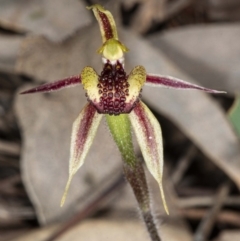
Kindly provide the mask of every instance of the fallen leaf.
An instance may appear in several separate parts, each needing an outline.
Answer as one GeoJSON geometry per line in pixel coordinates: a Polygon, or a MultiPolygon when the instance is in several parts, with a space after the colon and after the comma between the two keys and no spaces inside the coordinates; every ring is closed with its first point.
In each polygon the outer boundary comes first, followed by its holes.
{"type": "Polygon", "coordinates": [[[97,55],[96,51],[99,47],[101,42],[98,26],[96,25],[93,27],[82,28],[75,36],[62,43],[55,44],[44,38],[35,36],[25,38],[25,39],[22,43],[17,63],[15,68],[18,73],[28,75],[35,79],[42,81],[50,81],[74,75],[79,74],[84,67],[90,63],[97,69],[101,69],[101,59],[100,55],[97,55]]]}
{"type": "Polygon", "coordinates": [[[53,41],[57,42],[61,41],[65,39],[77,31],[78,29],[91,23],[90,13],[86,11],[85,4],[80,1],[74,0],[44,0],[40,1],[36,0],[31,1],[25,0],[1,0],[0,17],[0,25],[4,26],[4,27],[13,31],[22,32],[29,32],[33,33],[37,35],[42,35],[53,41]]]}
{"type": "MultiPolygon", "coordinates": [[[[151,25],[154,20],[159,20],[163,19],[165,12],[166,0],[151,0],[145,1],[147,0],[136,0],[138,1],[134,1],[134,2],[139,4],[140,5],[138,10],[134,17],[132,25],[132,28],[136,31],[140,33],[143,33],[147,31],[147,30],[151,25]]],[[[131,2],[125,1],[124,4],[128,7],[134,4],[131,2]]]]}
{"type": "Polygon", "coordinates": [[[238,22],[234,24],[214,24],[185,27],[173,30],[166,31],[165,33],[156,34],[148,38],[152,44],[165,54],[178,66],[194,79],[203,85],[212,88],[216,88],[224,90],[230,93],[234,93],[240,90],[240,68],[239,70],[240,62],[240,46],[237,40],[240,38],[240,26],[238,22]]]}
{"type": "Polygon", "coordinates": [[[136,5],[138,5],[138,9],[137,7],[136,13],[134,13],[133,18],[131,25],[133,31],[135,31],[139,33],[144,33],[148,31],[151,27],[154,22],[160,23],[165,21],[175,15],[183,9],[187,7],[193,1],[189,0],[179,0],[175,1],[159,0],[123,0],[123,6],[128,10],[132,8],[136,5]]]}
{"type": "Polygon", "coordinates": [[[238,240],[240,236],[240,231],[236,230],[224,230],[226,231],[222,231],[219,236],[215,241],[229,241],[238,240]]]}
{"type": "Polygon", "coordinates": [[[17,59],[20,49],[21,44],[24,38],[25,37],[19,36],[12,36],[0,34],[0,70],[3,71],[13,72],[17,59]]]}
{"type": "Polygon", "coordinates": [[[207,6],[207,14],[210,19],[216,21],[235,21],[240,19],[240,2],[237,0],[227,0],[229,1],[221,0],[209,0],[206,2],[207,6]]]}

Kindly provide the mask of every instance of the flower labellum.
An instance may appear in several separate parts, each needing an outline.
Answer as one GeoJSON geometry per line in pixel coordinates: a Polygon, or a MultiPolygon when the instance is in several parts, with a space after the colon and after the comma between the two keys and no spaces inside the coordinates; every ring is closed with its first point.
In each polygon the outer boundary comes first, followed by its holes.
{"type": "Polygon", "coordinates": [[[87,96],[88,103],[81,112],[73,124],[71,142],[71,151],[69,165],[69,177],[61,203],[61,207],[64,204],[71,181],[74,175],[84,162],[86,156],[92,143],[102,117],[105,116],[107,121],[108,126],[122,156],[124,163],[134,170],[137,166],[137,160],[133,148],[131,132],[131,125],[134,131],[147,167],[159,185],[165,211],[168,213],[168,210],[165,199],[162,182],[163,172],[163,150],[161,129],[157,120],[149,109],[140,99],[140,94],[144,85],[148,85],[154,87],[164,87],[180,89],[192,89],[205,91],[211,93],[224,93],[223,91],[219,91],[206,88],[169,76],[165,76],[157,74],[148,74],[143,66],[136,66],[128,75],[125,71],[124,66],[124,53],[128,51],[127,47],[119,41],[115,22],[111,13],[101,6],[96,4],[86,8],[93,10],[95,16],[99,24],[102,38],[102,45],[97,52],[102,55],[103,69],[99,75],[92,67],[85,67],[80,74],[51,83],[46,84],[23,92],[20,94],[27,94],[39,92],[49,92],[59,90],[63,88],[82,84],[87,96]]]}

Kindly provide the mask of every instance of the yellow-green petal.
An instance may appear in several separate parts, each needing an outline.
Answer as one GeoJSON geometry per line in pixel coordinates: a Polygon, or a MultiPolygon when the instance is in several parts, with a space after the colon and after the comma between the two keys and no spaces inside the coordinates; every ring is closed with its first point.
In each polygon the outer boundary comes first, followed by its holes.
{"type": "Polygon", "coordinates": [[[91,67],[85,67],[82,71],[80,75],[82,81],[83,87],[85,90],[89,99],[94,105],[100,102],[99,88],[97,86],[99,82],[98,80],[98,76],[95,70],[91,67]]]}
{"type": "Polygon", "coordinates": [[[61,207],[64,204],[71,181],[74,175],[77,171],[82,165],[91,146],[102,117],[102,115],[98,114],[95,108],[91,104],[87,104],[81,112],[78,117],[73,123],[71,141],[70,153],[69,168],[69,177],[61,202],[61,207]]]}
{"type": "Polygon", "coordinates": [[[159,185],[164,207],[166,212],[169,213],[168,208],[166,202],[162,184],[163,170],[163,151],[162,138],[161,129],[159,124],[157,120],[147,106],[143,102],[139,102],[129,115],[130,120],[137,138],[143,156],[149,171],[157,181],[159,185]]]}
{"type": "Polygon", "coordinates": [[[129,88],[129,94],[126,100],[127,103],[131,103],[135,102],[139,95],[144,84],[146,80],[146,71],[144,67],[142,66],[136,66],[131,72],[129,76],[127,82],[128,80],[129,88]]]}

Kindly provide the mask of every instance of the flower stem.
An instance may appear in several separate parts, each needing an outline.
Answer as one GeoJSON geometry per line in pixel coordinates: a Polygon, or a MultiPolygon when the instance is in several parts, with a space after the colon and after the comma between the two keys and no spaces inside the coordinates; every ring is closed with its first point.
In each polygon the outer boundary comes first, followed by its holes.
{"type": "Polygon", "coordinates": [[[106,115],[107,123],[114,140],[117,145],[120,152],[124,161],[123,167],[125,175],[133,190],[135,196],[139,205],[142,217],[146,226],[151,239],[151,241],[161,241],[157,229],[152,213],[150,206],[150,197],[146,178],[144,170],[142,163],[137,158],[134,151],[132,140],[130,121],[127,114],[123,114],[116,116],[106,115]]]}
{"type": "Polygon", "coordinates": [[[161,239],[158,233],[157,229],[152,213],[150,205],[150,197],[148,188],[145,174],[144,169],[142,163],[138,161],[134,167],[132,167],[125,163],[124,166],[124,172],[126,177],[132,188],[139,205],[142,217],[147,228],[149,234],[152,241],[161,241],[161,239]]]}

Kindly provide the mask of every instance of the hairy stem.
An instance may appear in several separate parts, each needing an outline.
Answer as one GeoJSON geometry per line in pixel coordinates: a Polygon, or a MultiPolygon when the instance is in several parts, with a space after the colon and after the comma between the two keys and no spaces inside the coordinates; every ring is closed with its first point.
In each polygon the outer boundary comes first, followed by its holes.
{"type": "Polygon", "coordinates": [[[116,116],[106,115],[107,124],[115,142],[116,143],[124,161],[124,172],[126,177],[132,188],[140,208],[141,213],[151,239],[151,241],[161,241],[160,237],[159,237],[157,229],[152,213],[150,206],[150,200],[147,182],[143,166],[141,162],[137,158],[134,151],[132,140],[130,121],[127,114],[123,114],[116,116]]]}
{"type": "Polygon", "coordinates": [[[125,163],[124,166],[124,172],[126,177],[132,188],[139,205],[142,217],[147,228],[149,234],[152,241],[161,241],[161,239],[158,233],[157,229],[152,213],[150,205],[150,197],[148,188],[145,174],[144,169],[142,163],[138,161],[134,167],[132,167],[125,163]]]}

